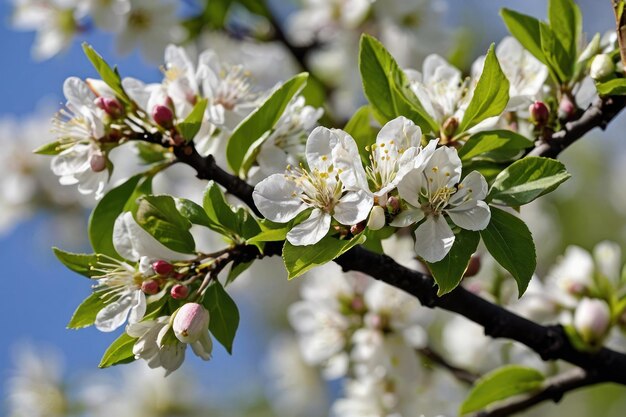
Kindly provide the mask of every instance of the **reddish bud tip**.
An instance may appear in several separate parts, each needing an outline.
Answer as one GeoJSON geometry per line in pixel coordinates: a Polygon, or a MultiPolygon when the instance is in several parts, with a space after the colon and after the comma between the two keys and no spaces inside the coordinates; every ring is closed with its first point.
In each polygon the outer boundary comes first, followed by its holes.
{"type": "Polygon", "coordinates": [[[170,291],[170,295],[175,299],[184,299],[188,296],[189,292],[189,288],[187,286],[179,284],[177,284],[172,287],[170,291]]]}
{"type": "Polygon", "coordinates": [[[357,224],[351,226],[350,229],[351,234],[356,235],[362,232],[365,228],[365,222],[361,222],[357,224]]]}
{"type": "Polygon", "coordinates": [[[394,196],[391,196],[387,201],[387,209],[388,213],[394,215],[398,214],[401,208],[401,203],[399,198],[394,196]]]}
{"type": "Polygon", "coordinates": [[[545,126],[549,120],[550,115],[550,111],[546,104],[540,101],[536,101],[529,106],[529,111],[531,120],[535,125],[540,126],[545,126]]]}
{"type": "Polygon", "coordinates": [[[173,114],[172,110],[168,107],[163,105],[156,105],[152,111],[152,117],[155,122],[160,126],[167,129],[173,127],[173,114]]]}
{"type": "Polygon", "coordinates": [[[114,98],[107,98],[102,96],[96,98],[95,103],[98,107],[105,111],[108,115],[115,119],[121,117],[124,113],[124,108],[118,100],[114,98]]]}
{"type": "Polygon", "coordinates": [[[92,171],[96,172],[100,172],[106,169],[106,158],[103,154],[99,152],[94,152],[96,153],[92,153],[89,157],[89,163],[92,170],[92,171]]]}
{"type": "Polygon", "coordinates": [[[466,278],[474,276],[480,271],[481,265],[481,260],[480,256],[475,254],[471,256],[469,263],[465,272],[463,276],[466,278]]]}
{"type": "Polygon", "coordinates": [[[570,120],[576,113],[576,106],[569,97],[565,95],[561,100],[559,104],[559,119],[570,120]]]}
{"type": "Polygon", "coordinates": [[[159,275],[163,276],[167,276],[173,272],[173,265],[166,261],[162,260],[158,260],[154,262],[153,262],[151,266],[154,271],[159,275]]]}
{"type": "Polygon", "coordinates": [[[143,282],[142,281],[141,289],[144,293],[149,295],[153,295],[159,292],[160,288],[159,284],[157,281],[153,280],[148,280],[143,282]]]}

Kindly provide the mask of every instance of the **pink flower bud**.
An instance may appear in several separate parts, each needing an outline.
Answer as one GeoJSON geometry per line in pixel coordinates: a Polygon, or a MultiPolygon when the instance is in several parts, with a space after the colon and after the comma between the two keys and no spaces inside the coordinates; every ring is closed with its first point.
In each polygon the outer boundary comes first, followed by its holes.
{"type": "Polygon", "coordinates": [[[393,196],[387,200],[387,206],[386,204],[387,210],[388,212],[393,215],[398,214],[401,208],[400,198],[393,196]]]}
{"type": "Polygon", "coordinates": [[[154,262],[153,262],[151,266],[154,271],[159,275],[163,276],[167,276],[173,272],[173,265],[166,261],[162,260],[158,260],[154,262]]]}
{"type": "Polygon", "coordinates": [[[548,107],[543,102],[539,101],[535,101],[534,103],[529,106],[529,110],[531,121],[538,126],[545,126],[549,119],[550,115],[550,111],[548,107]]]}
{"type": "Polygon", "coordinates": [[[350,228],[350,233],[354,235],[356,235],[362,232],[365,228],[365,224],[364,222],[360,222],[360,223],[353,225],[350,228]]]}
{"type": "Polygon", "coordinates": [[[474,276],[480,271],[481,265],[481,260],[480,256],[475,254],[471,256],[469,263],[465,272],[463,276],[464,277],[466,278],[474,276]]]}
{"type": "Polygon", "coordinates": [[[174,316],[172,328],[177,338],[184,343],[193,343],[199,340],[204,334],[208,332],[210,317],[208,310],[198,303],[187,303],[178,309],[174,316]]]}
{"type": "Polygon", "coordinates": [[[169,129],[173,127],[173,114],[172,110],[168,107],[163,105],[156,105],[152,111],[152,117],[155,122],[160,126],[164,128],[169,129]]]}
{"type": "Polygon", "coordinates": [[[170,291],[170,295],[175,299],[184,299],[188,296],[189,292],[189,288],[187,286],[179,284],[177,284],[172,287],[170,291]]]}
{"type": "Polygon", "coordinates": [[[566,95],[564,95],[559,104],[559,111],[558,111],[560,119],[569,120],[576,114],[576,105],[573,103],[571,98],[566,95]]]}
{"type": "Polygon", "coordinates": [[[92,170],[92,171],[96,172],[100,172],[106,169],[107,161],[105,156],[100,152],[93,152],[89,157],[89,163],[92,170]]]}
{"type": "Polygon", "coordinates": [[[143,281],[141,285],[141,289],[144,293],[149,295],[153,295],[159,292],[160,288],[160,286],[158,282],[154,280],[146,280],[148,281],[143,281]]]}
{"type": "Polygon", "coordinates": [[[120,102],[117,99],[104,97],[96,97],[95,104],[103,110],[110,116],[114,119],[120,118],[124,113],[124,109],[120,102]]]}
{"type": "Polygon", "coordinates": [[[583,298],[576,309],[574,319],[574,327],[585,343],[595,344],[601,341],[605,336],[608,330],[611,319],[611,315],[609,307],[605,301],[598,299],[583,298]]]}

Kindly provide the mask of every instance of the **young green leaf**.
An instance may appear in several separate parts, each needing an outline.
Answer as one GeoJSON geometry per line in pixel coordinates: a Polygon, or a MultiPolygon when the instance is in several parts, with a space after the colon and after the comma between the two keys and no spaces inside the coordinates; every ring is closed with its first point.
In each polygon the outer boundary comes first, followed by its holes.
{"type": "Polygon", "coordinates": [[[425,110],[410,88],[408,79],[405,74],[394,59],[379,41],[368,35],[363,35],[360,42],[359,65],[365,95],[383,124],[384,123],[398,116],[402,115],[412,120],[417,124],[421,126],[424,133],[440,130],[438,125],[425,110]]]}
{"type": "Polygon", "coordinates": [[[88,43],[85,42],[82,44],[84,52],[104,82],[116,93],[118,97],[124,101],[128,101],[128,97],[124,90],[119,74],[109,66],[106,62],[88,43]]]}
{"type": "Polygon", "coordinates": [[[259,148],[267,137],[267,133],[272,130],[282,115],[290,101],[306,85],[308,73],[301,73],[288,80],[271,94],[261,106],[249,115],[238,125],[228,141],[226,155],[229,166],[234,172],[244,177],[252,164],[259,148]]]}
{"type": "Polygon", "coordinates": [[[514,37],[533,55],[540,61],[545,64],[548,64],[541,48],[540,21],[533,17],[519,13],[515,11],[503,8],[500,12],[502,18],[510,33],[514,37]]]}
{"type": "Polygon", "coordinates": [[[126,205],[133,194],[143,174],[138,174],[130,178],[120,185],[112,189],[101,199],[92,212],[89,219],[88,233],[91,244],[96,253],[101,253],[116,258],[120,258],[114,247],[112,238],[113,232],[113,228],[116,218],[123,212],[126,205]]]}
{"type": "Polygon", "coordinates": [[[537,198],[554,190],[571,176],[566,170],[564,165],[560,162],[552,159],[539,157],[526,157],[515,162],[501,172],[496,178],[488,195],[487,200],[497,203],[515,207],[529,203],[537,198]]]}
{"type": "Polygon", "coordinates": [[[227,277],[225,284],[226,286],[233,282],[239,275],[247,270],[252,265],[254,261],[244,262],[239,262],[235,261],[231,266],[230,270],[227,277]]]}
{"type": "Polygon", "coordinates": [[[135,219],[140,226],[165,246],[170,249],[177,252],[190,254],[194,252],[195,248],[195,243],[193,237],[190,232],[191,225],[190,221],[180,214],[172,197],[165,195],[148,195],[140,198],[136,210],[133,214],[135,219]]]}
{"type": "Polygon", "coordinates": [[[366,241],[366,235],[363,233],[349,240],[340,240],[331,236],[327,236],[317,243],[313,245],[303,246],[295,246],[286,241],[283,247],[282,257],[288,273],[288,279],[292,279],[297,277],[316,266],[325,264],[331,261],[355,246],[361,244],[366,241]]]}
{"type": "Polygon", "coordinates": [[[115,365],[131,362],[135,360],[132,349],[137,339],[131,337],[127,334],[123,333],[109,346],[103,355],[98,368],[104,368],[115,365]]]}
{"type": "Polygon", "coordinates": [[[252,238],[261,232],[261,228],[253,217],[244,209],[240,208],[236,211],[227,203],[219,186],[214,181],[209,181],[203,200],[203,206],[207,216],[213,225],[211,228],[215,231],[233,240],[247,239],[252,238]]]}
{"type": "Polygon", "coordinates": [[[62,263],[69,269],[79,274],[89,278],[95,275],[100,275],[100,272],[95,272],[92,267],[96,266],[100,256],[96,254],[79,254],[67,252],[57,248],[53,247],[54,254],[59,260],[62,263]]]}
{"type": "Polygon", "coordinates": [[[484,62],[483,70],[474,91],[470,102],[464,114],[463,119],[459,127],[458,132],[463,132],[474,126],[487,118],[500,115],[505,109],[509,99],[509,82],[504,74],[496,57],[493,43],[489,49],[484,62]]]}
{"type": "Polygon", "coordinates": [[[517,283],[520,298],[525,291],[536,268],[536,259],[535,246],[530,231],[524,222],[515,216],[495,207],[491,206],[491,220],[486,229],[479,232],[489,252],[500,265],[510,272],[517,283]]]}
{"type": "Polygon", "coordinates": [[[480,240],[480,234],[475,231],[471,231],[462,229],[456,236],[454,243],[449,253],[441,261],[434,263],[427,263],[435,281],[439,287],[438,292],[439,297],[455,289],[461,281],[471,257],[476,250],[480,240]]]}
{"type": "Polygon", "coordinates": [[[41,155],[58,155],[73,144],[62,140],[58,140],[53,142],[45,144],[33,150],[33,154],[34,153],[41,155]]]}
{"type": "Polygon", "coordinates": [[[563,84],[569,80],[573,74],[574,66],[567,54],[567,52],[559,41],[556,34],[553,31],[550,26],[540,21],[540,29],[541,45],[544,56],[551,75],[557,84],[563,84]]]}
{"type": "Polygon", "coordinates": [[[200,129],[203,119],[207,104],[207,100],[205,97],[204,99],[198,100],[194,107],[185,120],[177,125],[178,130],[184,138],[185,142],[189,142],[194,139],[194,138],[200,129]]]}
{"type": "Polygon", "coordinates": [[[507,161],[514,157],[523,150],[533,146],[533,143],[524,136],[508,130],[495,130],[491,131],[484,131],[473,134],[457,153],[463,163],[475,158],[497,161],[507,161]]]}
{"type": "Polygon", "coordinates": [[[203,207],[190,200],[182,198],[175,198],[174,200],[179,213],[193,224],[204,226],[212,230],[220,229],[220,226],[212,221],[207,215],[203,207]]]}
{"type": "Polygon", "coordinates": [[[497,369],[485,375],[477,381],[465,400],[460,407],[459,414],[465,414],[478,411],[497,401],[503,400],[516,395],[525,394],[536,390],[541,387],[545,379],[542,373],[535,369],[516,365],[509,365],[497,369]]]}
{"type": "Polygon", "coordinates": [[[232,348],[234,339],[239,323],[239,312],[235,302],[228,294],[223,287],[218,281],[214,281],[206,290],[203,299],[203,304],[210,314],[209,330],[218,341],[222,344],[229,354],[232,354],[232,348]]]}
{"type": "Polygon", "coordinates": [[[626,95],[626,78],[618,78],[608,81],[600,83],[596,83],[596,87],[599,95],[603,96],[620,95],[626,95]]]}
{"type": "Polygon", "coordinates": [[[567,64],[571,67],[569,74],[572,75],[577,58],[577,48],[582,30],[582,22],[580,10],[573,0],[548,0],[548,19],[552,30],[556,38],[565,52],[567,64]]]}
{"type": "Polygon", "coordinates": [[[70,329],[78,329],[90,326],[94,324],[97,313],[109,303],[113,300],[110,297],[108,300],[100,296],[103,295],[95,291],[79,305],[73,314],[67,326],[70,329]]]}
{"type": "Polygon", "coordinates": [[[372,125],[372,110],[370,106],[366,105],[359,108],[354,114],[343,129],[354,138],[356,143],[363,163],[367,165],[369,161],[370,154],[367,150],[369,146],[375,143],[376,137],[376,130],[372,125]]]}

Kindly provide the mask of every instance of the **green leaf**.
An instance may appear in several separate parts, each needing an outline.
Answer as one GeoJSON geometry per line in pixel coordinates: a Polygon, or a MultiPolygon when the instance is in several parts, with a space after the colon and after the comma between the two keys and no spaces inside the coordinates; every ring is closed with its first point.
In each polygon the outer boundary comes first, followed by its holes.
{"type": "Polygon", "coordinates": [[[112,189],[101,199],[92,212],[89,219],[88,233],[91,244],[96,253],[101,253],[116,258],[120,258],[114,247],[112,238],[113,232],[113,227],[116,219],[124,210],[125,206],[133,194],[137,185],[142,177],[141,173],[130,178],[120,185],[112,189]]]}
{"type": "Polygon", "coordinates": [[[558,39],[557,36],[547,24],[541,22],[540,27],[541,47],[546,60],[546,64],[549,68],[551,76],[552,76],[557,84],[563,84],[571,78],[573,71],[573,65],[568,58],[567,53],[558,39]]]}
{"type": "Polygon", "coordinates": [[[93,271],[92,267],[97,265],[100,256],[97,254],[79,254],[67,252],[57,248],[53,247],[54,254],[59,260],[62,263],[69,269],[79,274],[89,278],[95,275],[99,275],[102,273],[93,271]]]}
{"type": "Polygon", "coordinates": [[[144,142],[133,142],[137,155],[142,161],[145,164],[151,164],[161,162],[165,160],[167,156],[168,152],[162,145],[144,142]]]}
{"type": "Polygon", "coordinates": [[[488,184],[491,184],[500,173],[504,169],[508,166],[508,163],[498,162],[490,160],[477,160],[476,159],[469,161],[465,161],[463,164],[463,176],[475,170],[482,174],[485,178],[488,184]]]}
{"type": "Polygon", "coordinates": [[[363,163],[369,165],[370,152],[367,150],[369,146],[375,143],[376,137],[376,130],[372,125],[372,111],[370,106],[364,105],[357,110],[345,126],[343,130],[352,136],[355,140],[363,163]]]}
{"type": "Polygon", "coordinates": [[[541,387],[545,379],[542,373],[535,369],[516,365],[508,365],[495,370],[485,375],[477,381],[465,400],[461,405],[459,413],[464,414],[478,411],[495,402],[509,398],[516,395],[528,393],[533,391],[541,387]]]}
{"type": "Polygon", "coordinates": [[[136,210],[133,214],[135,219],[140,226],[165,246],[170,249],[177,252],[189,254],[193,253],[195,249],[195,243],[193,237],[190,232],[191,225],[190,221],[180,214],[172,197],[165,195],[148,195],[140,198],[136,210]]]}
{"type": "Polygon", "coordinates": [[[112,299],[109,297],[107,302],[105,298],[101,298],[102,293],[94,292],[81,303],[74,312],[70,321],[66,327],[70,329],[78,329],[90,326],[94,324],[97,313],[109,303],[112,299]]]}
{"type": "Polygon", "coordinates": [[[484,131],[472,135],[459,151],[458,155],[463,162],[476,158],[498,161],[506,161],[511,159],[523,150],[533,146],[533,143],[524,136],[508,130],[495,130],[493,131],[484,131]]]}
{"type": "Polygon", "coordinates": [[[533,17],[519,13],[515,11],[504,8],[500,12],[504,22],[512,36],[516,39],[533,55],[540,61],[545,64],[548,64],[541,48],[540,21],[533,17]]]}
{"type": "Polygon", "coordinates": [[[457,132],[463,132],[474,126],[487,118],[500,115],[505,109],[509,99],[509,82],[504,74],[496,57],[493,43],[489,49],[485,59],[483,70],[477,84],[470,102],[457,132]]]}
{"type": "Polygon", "coordinates": [[[254,261],[245,262],[241,262],[235,261],[231,266],[229,273],[227,277],[225,285],[228,285],[234,281],[239,275],[247,270],[252,265],[254,261]]]}
{"type": "Polygon", "coordinates": [[[617,78],[609,81],[600,83],[596,83],[596,87],[599,95],[603,96],[620,95],[626,95],[626,78],[617,78]]]}
{"type": "Polygon", "coordinates": [[[203,207],[207,216],[214,226],[212,230],[216,231],[221,234],[235,239],[236,235],[235,231],[239,229],[239,219],[231,206],[227,203],[219,186],[213,181],[209,181],[203,197],[203,207]]]}
{"type": "Polygon", "coordinates": [[[261,231],[260,233],[247,240],[246,243],[249,244],[261,243],[266,242],[281,241],[285,240],[287,234],[292,227],[289,223],[285,227],[278,229],[273,229],[261,231]]]}
{"type": "Polygon", "coordinates": [[[33,154],[34,153],[41,155],[57,155],[59,154],[72,145],[73,144],[63,140],[58,140],[53,142],[43,145],[33,150],[33,154]]]}
{"type": "Polygon", "coordinates": [[[515,162],[501,172],[496,178],[488,195],[487,200],[497,203],[515,207],[529,203],[537,198],[554,190],[571,176],[566,170],[564,165],[560,162],[552,159],[539,157],[526,157],[515,162]]]}
{"type": "Polygon", "coordinates": [[[200,225],[204,226],[212,230],[218,229],[221,227],[214,223],[207,215],[203,207],[192,201],[187,199],[181,198],[175,198],[174,200],[179,213],[193,224],[200,225]]]}
{"type": "Polygon", "coordinates": [[[569,67],[569,77],[572,75],[577,58],[577,48],[582,30],[582,22],[580,10],[573,0],[548,0],[548,19],[552,30],[565,53],[565,60],[564,64],[569,67]]]}
{"type": "Polygon", "coordinates": [[[177,125],[179,131],[187,143],[188,142],[194,139],[194,138],[200,129],[206,108],[207,104],[207,99],[205,98],[197,101],[194,107],[185,120],[177,125]]]}
{"type": "Polygon", "coordinates": [[[103,355],[98,368],[104,368],[115,365],[135,361],[132,349],[137,339],[131,337],[127,334],[123,333],[109,346],[103,355]]]}
{"type": "Polygon", "coordinates": [[[204,295],[203,304],[210,314],[209,330],[218,341],[222,344],[229,354],[232,354],[232,348],[234,339],[239,323],[239,312],[235,302],[224,289],[222,285],[218,281],[214,281],[207,289],[204,295]]]}
{"type": "Polygon", "coordinates": [[[536,261],[535,246],[530,231],[524,222],[512,214],[491,206],[491,219],[489,225],[480,234],[489,252],[500,265],[510,272],[517,283],[520,298],[525,291],[536,268],[536,261]]]}
{"type": "Polygon", "coordinates": [[[116,70],[112,69],[106,62],[88,43],[85,42],[82,44],[84,52],[102,79],[117,95],[121,99],[128,102],[128,97],[124,90],[120,77],[116,70]]]}
{"type": "Polygon", "coordinates": [[[268,132],[272,130],[282,115],[291,100],[305,85],[308,77],[308,73],[301,73],[287,81],[270,95],[261,106],[250,114],[238,125],[228,141],[226,152],[227,161],[231,169],[241,177],[245,177],[254,160],[256,153],[266,138],[268,132]]]}
{"type": "Polygon", "coordinates": [[[361,244],[366,241],[366,237],[363,233],[349,240],[339,240],[332,236],[327,236],[317,243],[313,245],[301,246],[294,246],[286,240],[283,249],[282,257],[288,273],[288,279],[296,278],[314,267],[325,264],[331,261],[355,246],[361,244]]]}
{"type": "Polygon", "coordinates": [[[379,41],[368,35],[363,35],[360,42],[359,65],[365,96],[383,123],[402,115],[412,120],[421,127],[425,134],[431,131],[437,132],[440,128],[423,107],[419,100],[410,88],[409,81],[404,72],[394,59],[379,41]]]}
{"type": "Polygon", "coordinates": [[[480,235],[478,232],[461,229],[456,235],[454,243],[449,253],[441,261],[434,263],[427,263],[435,281],[439,287],[438,292],[439,297],[455,289],[461,281],[466,270],[472,254],[475,252],[480,240],[480,235]]]}

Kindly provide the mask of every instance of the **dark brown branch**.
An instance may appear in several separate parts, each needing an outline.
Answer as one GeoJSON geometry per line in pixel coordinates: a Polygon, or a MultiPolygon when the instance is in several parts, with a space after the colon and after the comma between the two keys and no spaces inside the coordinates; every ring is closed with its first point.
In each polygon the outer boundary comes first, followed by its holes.
{"type": "Polygon", "coordinates": [[[599,98],[576,120],[566,123],[564,129],[554,133],[549,140],[540,142],[529,154],[531,156],[541,156],[551,158],[556,158],[559,153],[579,139],[592,129],[599,127],[604,130],[608,124],[626,105],[626,96],[612,96],[610,97],[599,98]]]}
{"type": "Polygon", "coordinates": [[[418,353],[429,360],[431,362],[447,370],[458,380],[465,383],[469,384],[473,384],[476,380],[480,378],[480,375],[471,372],[465,369],[457,367],[451,364],[443,357],[438,353],[429,347],[425,347],[417,350],[418,353]]]}
{"type": "Polygon", "coordinates": [[[599,382],[594,378],[581,369],[574,369],[555,377],[547,381],[544,387],[540,391],[506,403],[503,405],[488,411],[482,411],[474,415],[474,417],[504,417],[512,415],[528,409],[544,401],[551,401],[558,403],[566,393],[570,392],[579,388],[595,384],[599,382]]]}
{"type": "Polygon", "coordinates": [[[621,60],[622,64],[626,69],[626,10],[624,10],[624,0],[612,0],[612,2],[615,18],[616,24],[616,28],[621,60]]]}

